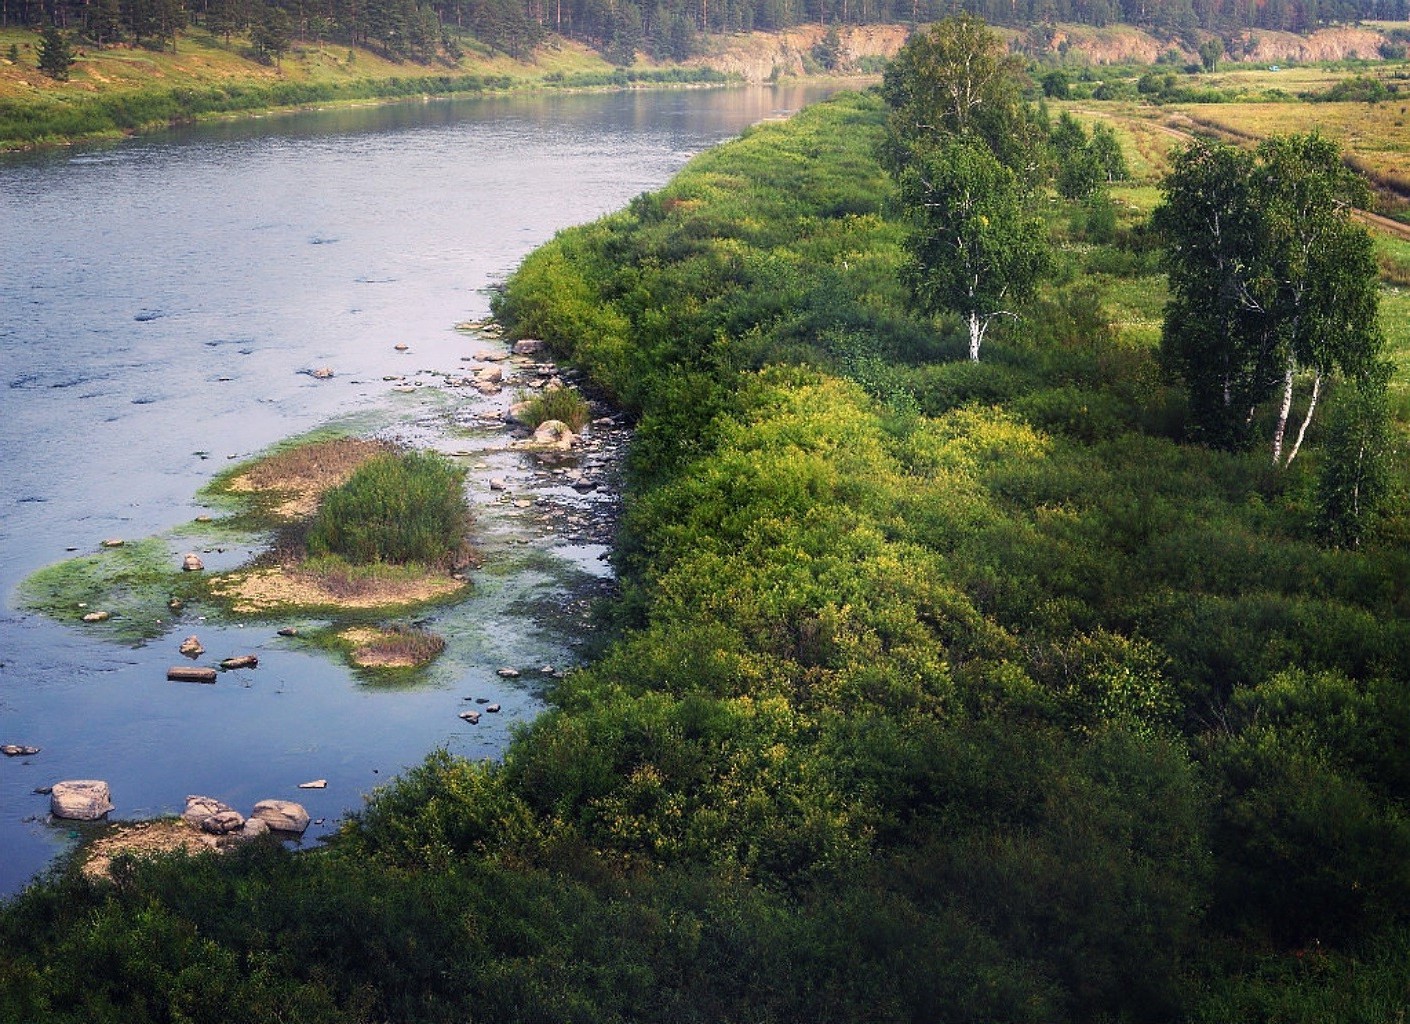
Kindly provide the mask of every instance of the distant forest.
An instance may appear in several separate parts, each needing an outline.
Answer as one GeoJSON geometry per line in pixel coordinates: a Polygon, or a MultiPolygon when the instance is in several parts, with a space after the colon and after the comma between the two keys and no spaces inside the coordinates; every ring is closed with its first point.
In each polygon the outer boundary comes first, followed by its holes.
{"type": "Polygon", "coordinates": [[[492,48],[520,57],[551,33],[588,43],[621,64],[630,64],[637,50],[662,59],[684,59],[696,52],[700,34],[782,29],[801,24],[924,23],[964,9],[996,25],[1028,27],[1036,34],[1060,21],[1101,26],[1125,22],[1194,45],[1196,29],[1228,36],[1250,27],[1307,32],[1326,25],[1370,19],[1403,20],[1410,16],[1410,0],[962,0],[698,0],[0,0],[0,26],[53,24],[77,32],[94,44],[129,43],[174,47],[177,31],[195,25],[228,39],[235,34],[278,41],[299,39],[373,46],[398,59],[429,61],[443,54],[455,59],[461,55],[459,39],[467,32],[492,48]]]}

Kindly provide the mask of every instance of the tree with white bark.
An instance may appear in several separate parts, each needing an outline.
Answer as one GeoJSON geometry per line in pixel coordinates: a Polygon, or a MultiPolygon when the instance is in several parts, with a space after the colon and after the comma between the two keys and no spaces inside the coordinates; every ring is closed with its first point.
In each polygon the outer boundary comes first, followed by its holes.
{"type": "Polygon", "coordinates": [[[898,175],[902,200],[913,224],[907,240],[911,284],[918,303],[929,313],[953,309],[967,321],[970,359],[977,362],[990,323],[1002,316],[1017,317],[1016,307],[1030,297],[1051,263],[1047,232],[1042,220],[1033,214],[1017,175],[982,145],[953,138],[914,157],[898,175]]]}
{"type": "Polygon", "coordinates": [[[1194,433],[1213,446],[1235,449],[1252,443],[1257,413],[1266,401],[1278,400],[1270,441],[1273,463],[1289,466],[1301,449],[1328,379],[1335,374],[1357,379],[1372,371],[1382,344],[1377,321],[1376,266],[1368,234],[1350,218],[1352,210],[1368,201],[1366,183],[1343,165],[1337,145],[1315,134],[1269,138],[1252,153],[1216,143],[1197,142],[1179,156],[1163,186],[1164,200],[1154,217],[1163,239],[1171,293],[1163,329],[1162,355],[1188,386],[1194,433]],[[1289,433],[1300,405],[1300,419],[1290,441],[1289,433]]]}

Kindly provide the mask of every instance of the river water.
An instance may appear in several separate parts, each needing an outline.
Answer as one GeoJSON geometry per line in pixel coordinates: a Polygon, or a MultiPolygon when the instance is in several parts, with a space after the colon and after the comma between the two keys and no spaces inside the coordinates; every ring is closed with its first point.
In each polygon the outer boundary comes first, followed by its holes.
{"type": "MultiPolygon", "coordinates": [[[[584,626],[576,600],[607,576],[600,540],[560,525],[600,516],[604,490],[581,497],[506,446],[489,421],[506,401],[448,385],[488,343],[453,328],[488,313],[490,287],[559,228],[592,219],[663,183],[692,155],[755,122],[799,108],[827,90],[787,87],[447,100],[294,114],[205,126],[106,145],[0,158],[0,743],[41,747],[39,755],[0,758],[0,895],[13,893],[75,841],[83,827],[49,820],[42,789],[63,778],[101,778],[111,783],[117,818],[142,818],[180,811],[189,792],[216,796],[243,810],[264,796],[300,800],[318,821],[303,839],[311,844],[369,791],[439,746],[469,757],[496,757],[513,727],[541,708],[542,666],[571,666],[584,626]],[[35,570],[96,549],[103,539],[162,536],[206,512],[196,495],[216,472],[281,440],[331,423],[436,447],[466,462],[487,560],[468,601],[427,615],[450,645],[432,669],[399,686],[356,672],[261,623],[219,625],[189,614],[144,643],[118,642],[111,633],[22,611],[18,585],[35,570]],[[260,666],[207,686],[166,682],[180,639],[194,632],[214,655],[258,653],[260,666]],[[476,696],[503,706],[472,728],[456,716],[476,696]],[[507,479],[510,490],[492,495],[484,485],[490,474],[507,479]],[[545,508],[556,502],[569,521],[547,526],[545,508]],[[321,791],[296,788],[312,778],[329,781],[321,791]],[[501,679],[500,667],[522,668],[518,679],[501,679]]],[[[207,550],[207,565],[218,570],[245,555],[207,550]]]]}

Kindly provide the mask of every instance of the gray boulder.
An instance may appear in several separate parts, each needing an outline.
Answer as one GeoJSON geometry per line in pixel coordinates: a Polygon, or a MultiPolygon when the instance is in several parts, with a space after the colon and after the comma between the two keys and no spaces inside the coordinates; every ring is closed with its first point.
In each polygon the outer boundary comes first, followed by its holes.
{"type": "Polygon", "coordinates": [[[284,832],[301,833],[307,829],[311,817],[303,806],[295,802],[275,799],[268,799],[256,802],[251,817],[265,822],[269,829],[284,832]]]}
{"type": "Polygon", "coordinates": [[[114,809],[108,784],[100,780],[71,780],[56,783],[51,790],[51,813],[57,818],[76,820],[95,820],[101,818],[114,809]]]}

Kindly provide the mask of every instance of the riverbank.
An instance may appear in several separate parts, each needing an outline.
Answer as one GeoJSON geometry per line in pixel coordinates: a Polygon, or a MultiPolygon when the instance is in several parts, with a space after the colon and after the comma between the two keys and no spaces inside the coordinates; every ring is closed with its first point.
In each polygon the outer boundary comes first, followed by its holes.
{"type": "Polygon", "coordinates": [[[809,54],[826,30],[813,25],[776,34],[752,33],[709,40],[702,55],[680,63],[653,62],[642,57],[628,69],[614,64],[586,45],[556,37],[521,60],[466,40],[463,55],[421,63],[391,60],[374,49],[313,41],[297,42],[277,64],[256,60],[246,48],[195,29],[180,33],[172,51],[126,45],[79,49],[67,81],[56,81],[37,70],[38,33],[19,29],[0,29],[0,150],[30,148],[127,135],[212,118],[254,115],[280,109],[535,90],[571,90],[724,85],[813,76],[845,78],[873,75],[904,41],[905,30],[897,26],[853,27],[842,31],[844,60],[828,73],[809,54]]]}

